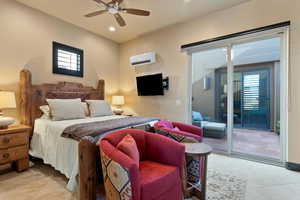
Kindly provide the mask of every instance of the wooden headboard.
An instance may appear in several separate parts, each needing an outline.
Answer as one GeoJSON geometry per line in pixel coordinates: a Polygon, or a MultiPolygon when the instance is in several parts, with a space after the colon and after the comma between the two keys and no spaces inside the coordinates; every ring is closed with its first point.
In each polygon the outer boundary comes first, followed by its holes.
{"type": "Polygon", "coordinates": [[[89,99],[98,100],[103,100],[105,95],[105,84],[104,80],[99,80],[97,89],[91,87],[85,86],[81,83],[65,82],[60,82],[56,84],[50,84],[32,85],[31,72],[28,70],[22,70],[20,73],[20,97],[21,119],[21,123],[33,127],[35,119],[39,118],[42,114],[39,108],[42,105],[47,105],[46,99],[66,99],[81,98],[83,101],[89,99]]]}

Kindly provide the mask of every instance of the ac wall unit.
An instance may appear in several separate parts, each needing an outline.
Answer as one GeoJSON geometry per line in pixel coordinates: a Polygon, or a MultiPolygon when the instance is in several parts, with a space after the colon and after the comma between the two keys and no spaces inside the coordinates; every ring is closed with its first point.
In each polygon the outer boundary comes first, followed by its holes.
{"type": "Polygon", "coordinates": [[[133,66],[139,66],[143,65],[152,64],[156,62],[156,53],[154,52],[148,52],[150,53],[146,53],[137,55],[130,57],[130,64],[133,66]]]}

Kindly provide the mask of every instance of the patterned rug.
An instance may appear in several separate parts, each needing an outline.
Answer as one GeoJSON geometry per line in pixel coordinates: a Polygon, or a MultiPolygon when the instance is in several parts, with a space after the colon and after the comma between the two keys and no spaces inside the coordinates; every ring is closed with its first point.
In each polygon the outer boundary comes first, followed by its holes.
{"type": "MultiPolygon", "coordinates": [[[[219,172],[212,170],[208,170],[207,187],[207,200],[244,200],[246,191],[247,181],[244,179],[227,174],[219,172]]],[[[197,198],[192,198],[193,200],[197,198]]],[[[192,199],[188,199],[186,200],[190,200],[192,199]]]]}

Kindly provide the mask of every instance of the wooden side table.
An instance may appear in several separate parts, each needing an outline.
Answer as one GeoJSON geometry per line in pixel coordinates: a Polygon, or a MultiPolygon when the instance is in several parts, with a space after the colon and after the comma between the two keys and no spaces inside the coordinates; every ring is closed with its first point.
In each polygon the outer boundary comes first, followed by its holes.
{"type": "Polygon", "coordinates": [[[27,126],[23,125],[15,125],[17,126],[12,126],[6,129],[0,129],[0,170],[4,170],[5,168],[10,167],[13,162],[16,162],[16,167],[18,172],[25,170],[29,168],[29,133],[31,128],[27,126]]]}
{"type": "Polygon", "coordinates": [[[184,144],[186,149],[185,152],[187,157],[188,157],[185,171],[186,175],[185,192],[186,196],[189,197],[193,195],[197,197],[201,200],[206,200],[206,194],[207,172],[207,163],[208,155],[212,152],[212,148],[208,145],[203,143],[182,143],[184,144]],[[201,172],[200,174],[198,173],[201,172]]]}

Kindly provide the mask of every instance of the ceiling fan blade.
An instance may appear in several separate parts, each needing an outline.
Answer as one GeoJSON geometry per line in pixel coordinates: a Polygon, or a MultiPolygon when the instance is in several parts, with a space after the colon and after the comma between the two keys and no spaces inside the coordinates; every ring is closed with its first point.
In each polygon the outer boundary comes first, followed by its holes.
{"type": "Polygon", "coordinates": [[[103,14],[107,12],[107,10],[100,10],[102,11],[98,11],[90,13],[84,16],[87,17],[92,17],[97,16],[103,14]]]}
{"type": "Polygon", "coordinates": [[[129,8],[129,9],[124,8],[124,9],[121,10],[125,12],[125,13],[137,15],[144,16],[149,16],[150,14],[150,12],[148,11],[137,9],[133,9],[129,8]]]}
{"type": "Polygon", "coordinates": [[[120,14],[116,13],[118,14],[114,14],[114,16],[116,20],[121,27],[126,26],[126,22],[125,21],[120,14]]]}
{"type": "Polygon", "coordinates": [[[117,2],[119,5],[122,4],[123,0],[113,0],[107,4],[115,4],[117,2]]]}
{"type": "Polygon", "coordinates": [[[101,0],[93,0],[96,2],[100,4],[102,4],[106,6],[107,8],[109,5],[107,3],[101,0]]]}

